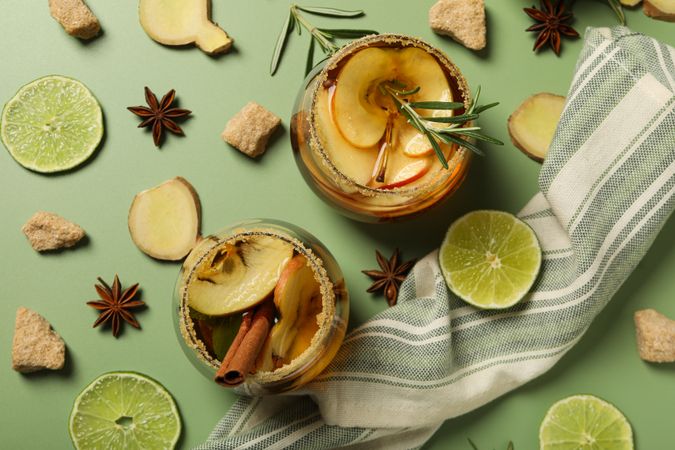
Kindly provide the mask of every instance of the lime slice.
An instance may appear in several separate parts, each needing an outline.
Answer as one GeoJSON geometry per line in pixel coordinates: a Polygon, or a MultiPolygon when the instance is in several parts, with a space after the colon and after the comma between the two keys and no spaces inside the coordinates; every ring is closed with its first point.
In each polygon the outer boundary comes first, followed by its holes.
{"type": "Polygon", "coordinates": [[[63,171],[73,168],[88,159],[96,149],[102,138],[104,128],[101,108],[89,89],[77,80],[61,76],[48,76],[36,80],[22,87],[12,99],[5,105],[0,122],[0,136],[3,143],[13,158],[24,167],[38,172],[47,173],[63,171]]]}
{"type": "Polygon", "coordinates": [[[621,412],[614,406],[596,397],[588,395],[577,395],[562,400],[554,404],[548,411],[541,425],[539,434],[541,450],[630,450],[634,449],[631,426],[621,412]]]}
{"type": "Polygon", "coordinates": [[[469,213],[455,221],[450,227],[440,248],[439,261],[443,275],[450,290],[467,302],[477,307],[485,309],[497,309],[511,307],[525,296],[533,284],[541,266],[541,250],[535,234],[530,227],[511,214],[503,212],[482,210],[469,213]]]}
{"type": "Polygon", "coordinates": [[[91,449],[121,450],[134,449],[174,449],[181,431],[180,417],[173,398],[159,383],[142,374],[130,372],[112,372],[100,376],[82,391],[76,399],[70,416],[69,425],[70,436],[76,449],[86,450],[91,449]]]}

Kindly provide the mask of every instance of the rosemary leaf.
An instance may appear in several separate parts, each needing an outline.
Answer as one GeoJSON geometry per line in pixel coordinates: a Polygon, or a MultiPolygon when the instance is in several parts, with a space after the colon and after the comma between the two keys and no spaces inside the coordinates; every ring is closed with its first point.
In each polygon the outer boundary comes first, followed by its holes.
{"type": "MultiPolygon", "coordinates": [[[[273,55],[270,66],[270,74],[274,75],[278,68],[281,57],[285,48],[288,36],[293,30],[295,22],[295,19],[291,11],[285,21],[276,43],[274,50],[273,55]]],[[[297,28],[300,29],[299,25],[297,28]]]]}
{"type": "Polygon", "coordinates": [[[440,146],[435,138],[430,131],[430,130],[423,126],[421,130],[425,134],[442,165],[445,170],[449,168],[447,161],[440,146]]]}
{"type": "Polygon", "coordinates": [[[617,16],[621,25],[626,25],[626,20],[622,5],[621,4],[619,0],[608,0],[609,5],[613,10],[617,16]]]}
{"type": "Polygon", "coordinates": [[[449,134],[444,134],[443,136],[452,142],[458,145],[458,146],[466,148],[479,155],[484,156],[483,151],[474,144],[468,141],[454,136],[449,134]]]}
{"type": "Polygon", "coordinates": [[[412,102],[408,104],[412,107],[419,109],[445,110],[451,110],[460,109],[464,107],[464,103],[454,102],[428,101],[421,102],[412,102]]]}
{"type": "Polygon", "coordinates": [[[469,121],[478,119],[480,115],[476,114],[462,114],[464,115],[446,117],[442,117],[424,116],[420,117],[421,119],[429,122],[444,123],[464,123],[469,121]]]}
{"type": "Polygon", "coordinates": [[[420,91],[421,88],[419,86],[412,89],[406,90],[397,91],[397,94],[401,96],[407,96],[412,95],[420,91]]]}
{"type": "Polygon", "coordinates": [[[473,450],[478,450],[478,448],[474,442],[470,439],[468,439],[468,441],[471,446],[473,450]]]}
{"type": "Polygon", "coordinates": [[[498,103],[500,102],[496,102],[494,103],[490,103],[492,104],[478,106],[473,109],[473,111],[475,114],[479,114],[500,104],[498,103]]]}
{"type": "Polygon", "coordinates": [[[311,38],[309,46],[305,70],[305,76],[306,76],[310,73],[314,66],[314,58],[315,40],[311,38]]]}
{"type": "Polygon", "coordinates": [[[378,32],[373,30],[361,29],[334,29],[320,28],[319,30],[332,36],[332,37],[339,38],[349,39],[350,38],[360,38],[369,35],[374,34],[378,34],[378,32]]]}
{"type": "Polygon", "coordinates": [[[503,141],[485,135],[481,133],[470,130],[458,128],[454,132],[454,134],[464,135],[479,140],[491,143],[497,145],[504,145],[503,141]]]}
{"type": "Polygon", "coordinates": [[[512,441],[509,441],[509,443],[507,447],[507,450],[514,450],[514,446],[512,441]]]}
{"type": "Polygon", "coordinates": [[[346,17],[351,18],[363,16],[365,14],[363,10],[345,10],[333,8],[325,7],[316,7],[300,6],[296,6],[298,9],[311,14],[326,16],[331,17],[346,17]]]}

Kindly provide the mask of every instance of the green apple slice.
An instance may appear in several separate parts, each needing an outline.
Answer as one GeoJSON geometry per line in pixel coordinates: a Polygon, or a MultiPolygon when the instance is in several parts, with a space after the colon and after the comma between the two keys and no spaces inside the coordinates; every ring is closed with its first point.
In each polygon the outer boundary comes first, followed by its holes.
{"type": "Polygon", "coordinates": [[[363,148],[372,147],[378,143],[384,134],[387,123],[387,113],[382,107],[372,100],[373,95],[377,95],[377,84],[391,79],[395,72],[395,65],[391,52],[378,48],[367,48],[356,53],[347,62],[338,74],[337,85],[333,101],[334,112],[333,116],[337,126],[346,140],[356,147],[363,148]]]}
{"type": "Polygon", "coordinates": [[[290,243],[270,236],[256,235],[234,244],[228,244],[215,250],[210,258],[204,261],[195,273],[187,288],[188,306],[200,313],[210,316],[220,316],[232,314],[249,309],[262,301],[273,292],[283,268],[293,255],[293,248],[290,243]]]}

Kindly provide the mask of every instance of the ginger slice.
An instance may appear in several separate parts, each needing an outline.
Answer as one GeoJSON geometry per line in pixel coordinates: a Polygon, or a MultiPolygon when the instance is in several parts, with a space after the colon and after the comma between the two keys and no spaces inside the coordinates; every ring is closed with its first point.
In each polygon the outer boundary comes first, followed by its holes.
{"type": "Polygon", "coordinates": [[[128,224],[132,240],[139,249],[151,257],[162,260],[179,260],[186,256],[199,240],[200,216],[200,203],[197,193],[189,182],[179,176],[150,189],[141,192],[135,196],[129,211],[128,224]]]}
{"type": "Polygon", "coordinates": [[[52,17],[58,21],[69,35],[86,40],[90,39],[98,35],[101,28],[98,20],[83,0],[49,0],[49,6],[52,17]]]}
{"type": "Polygon", "coordinates": [[[514,145],[535,161],[541,162],[545,159],[565,103],[565,97],[548,93],[538,93],[526,99],[511,115],[508,120],[508,131],[514,145]]]}
{"type": "Polygon", "coordinates": [[[622,5],[632,7],[637,5],[643,0],[620,0],[620,2],[622,5]]]}
{"type": "Polygon", "coordinates": [[[655,19],[672,22],[675,22],[675,0],[644,0],[643,5],[643,11],[646,15],[655,19]]]}
{"type": "Polygon", "coordinates": [[[140,0],[139,9],[140,22],[144,30],[153,40],[166,45],[175,46],[186,45],[194,43],[202,50],[209,54],[216,54],[228,52],[233,42],[226,32],[210,21],[210,0],[140,0]]]}

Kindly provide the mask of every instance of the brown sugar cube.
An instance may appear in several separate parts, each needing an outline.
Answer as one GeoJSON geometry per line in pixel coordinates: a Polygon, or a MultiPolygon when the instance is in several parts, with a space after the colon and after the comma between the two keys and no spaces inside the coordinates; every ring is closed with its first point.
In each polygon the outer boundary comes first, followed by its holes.
{"type": "Polygon", "coordinates": [[[57,333],[51,329],[49,322],[36,312],[21,306],[17,311],[12,351],[12,368],[18,372],[27,373],[45,369],[57,370],[63,368],[65,360],[65,343],[57,333]]]}
{"type": "Polygon", "coordinates": [[[429,24],[433,31],[439,34],[448,36],[469,49],[476,50],[482,50],[486,45],[486,18],[485,13],[484,0],[440,0],[432,6],[429,12],[429,24]]]}
{"type": "Polygon", "coordinates": [[[234,117],[229,120],[221,136],[226,142],[249,156],[254,158],[260,156],[265,152],[268,141],[271,136],[281,123],[281,119],[260,105],[254,102],[250,102],[239,111],[234,117]]]}
{"type": "Polygon", "coordinates": [[[79,226],[53,213],[40,211],[34,214],[26,223],[22,228],[22,232],[26,235],[32,247],[37,251],[43,251],[56,250],[62,248],[72,247],[85,236],[85,231],[79,226]]]}
{"type": "Polygon", "coordinates": [[[640,358],[646,361],[659,363],[668,362],[675,362],[675,321],[669,319],[665,316],[652,309],[648,309],[637,311],[634,315],[636,330],[637,344],[640,358]]]}
{"type": "Polygon", "coordinates": [[[58,21],[69,35],[83,39],[90,39],[96,36],[100,31],[100,23],[83,0],[49,0],[49,6],[52,17],[58,21]]]}

